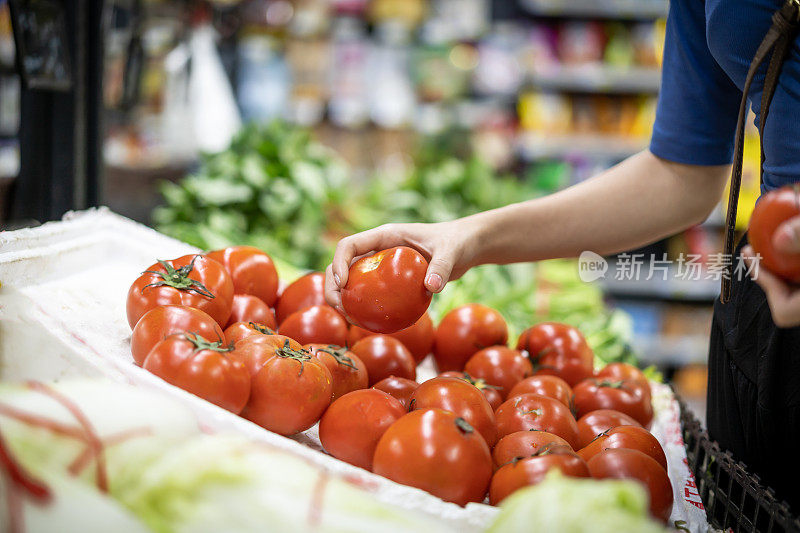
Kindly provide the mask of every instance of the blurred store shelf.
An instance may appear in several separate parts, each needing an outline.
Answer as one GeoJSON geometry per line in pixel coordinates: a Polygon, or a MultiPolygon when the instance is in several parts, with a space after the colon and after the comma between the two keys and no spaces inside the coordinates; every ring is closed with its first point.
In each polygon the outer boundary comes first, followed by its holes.
{"type": "MultiPolygon", "coordinates": [[[[650,279],[646,279],[647,268],[645,264],[641,269],[642,275],[636,280],[621,279],[611,276],[601,279],[600,283],[604,291],[613,296],[627,298],[705,303],[711,303],[719,296],[720,279],[683,279],[677,276],[674,267],[669,267],[666,280],[659,272],[650,279]]],[[[610,266],[609,272],[617,270],[610,266]]]]}
{"type": "Polygon", "coordinates": [[[531,14],[537,16],[564,16],[606,18],[624,18],[647,19],[665,17],[668,12],[668,2],[661,0],[520,0],[520,4],[531,14]]]}
{"type": "Polygon", "coordinates": [[[658,335],[654,336],[634,336],[631,343],[643,366],[652,364],[661,367],[683,367],[689,365],[706,363],[708,354],[708,335],[669,336],[658,335]]]}
{"type": "Polygon", "coordinates": [[[599,64],[593,65],[557,66],[553,68],[535,70],[531,76],[531,83],[541,89],[574,92],[613,93],[631,93],[635,94],[650,93],[658,93],[660,86],[660,69],[637,67],[616,67],[599,64]]]}
{"type": "Polygon", "coordinates": [[[641,139],[611,135],[589,134],[563,135],[545,135],[538,133],[524,133],[520,135],[518,147],[519,153],[524,160],[531,161],[552,158],[561,158],[573,156],[601,157],[611,159],[623,159],[635,154],[644,149],[648,146],[649,139],[641,139]]]}

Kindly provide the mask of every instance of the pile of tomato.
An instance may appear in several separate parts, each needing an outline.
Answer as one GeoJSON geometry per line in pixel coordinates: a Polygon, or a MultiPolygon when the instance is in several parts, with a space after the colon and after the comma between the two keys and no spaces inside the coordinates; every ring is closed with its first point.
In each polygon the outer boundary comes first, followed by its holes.
{"type": "Polygon", "coordinates": [[[540,483],[552,469],[573,477],[636,479],[648,490],[651,515],[666,521],[673,503],[664,450],[648,429],[653,417],[649,382],[637,367],[613,362],[596,372],[592,350],[578,329],[561,323],[539,323],[522,332],[514,348],[508,346],[508,325],[498,311],[473,302],[448,312],[436,327],[426,310],[431,297],[421,284],[428,263],[415,251],[402,247],[353,264],[342,301],[349,316],[370,329],[352,325],[323,299],[323,273],[309,273],[279,291],[278,273],[268,255],[252,247],[234,247],[207,253],[155,263],[131,285],[126,306],[132,331],[131,346],[134,362],[163,379],[278,434],[291,435],[319,424],[319,438],[325,451],[336,458],[458,504],[487,501],[496,506],[519,488],[540,483]],[[417,366],[431,354],[440,376],[418,384],[417,366]]]}

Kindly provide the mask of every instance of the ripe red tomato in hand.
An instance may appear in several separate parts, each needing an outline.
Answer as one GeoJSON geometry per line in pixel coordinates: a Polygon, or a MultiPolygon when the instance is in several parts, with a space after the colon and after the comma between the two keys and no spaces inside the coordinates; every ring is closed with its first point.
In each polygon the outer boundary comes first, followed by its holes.
{"type": "Polygon", "coordinates": [[[266,361],[252,378],[250,399],[242,412],[242,416],[269,430],[282,435],[291,435],[309,428],[317,422],[330,404],[332,395],[332,379],[329,370],[304,350],[295,350],[287,346],[276,350],[274,355],[266,361]]]}
{"type": "Polygon", "coordinates": [[[552,398],[558,400],[566,406],[571,409],[573,392],[570,386],[562,379],[551,375],[535,375],[518,382],[511,390],[507,398],[512,398],[521,394],[528,393],[533,393],[552,398]]]}
{"type": "Polygon", "coordinates": [[[358,341],[351,349],[366,365],[369,379],[369,385],[372,386],[390,376],[395,376],[412,380],[416,380],[416,364],[410,353],[399,341],[387,335],[374,335],[358,341]]]}
{"type": "Polygon", "coordinates": [[[229,342],[234,344],[247,337],[260,334],[269,335],[276,335],[276,331],[272,328],[267,327],[266,325],[253,322],[237,322],[228,326],[225,330],[225,339],[229,342]]]}
{"type": "Polygon", "coordinates": [[[497,506],[506,498],[516,491],[523,487],[535,485],[541,482],[551,470],[558,469],[564,476],[585,478],[590,477],[589,470],[584,460],[579,457],[570,447],[550,444],[536,454],[505,464],[496,471],[491,481],[489,493],[490,503],[497,506]]]}
{"type": "Polygon", "coordinates": [[[171,335],[159,343],[149,352],[142,367],[171,384],[176,386],[234,413],[239,414],[247,402],[250,392],[250,378],[247,370],[235,356],[232,348],[219,342],[213,342],[191,333],[171,335]]]}
{"type": "Polygon", "coordinates": [[[530,361],[519,352],[504,346],[493,346],[479,351],[469,358],[463,370],[472,377],[485,380],[488,384],[498,387],[497,391],[504,400],[512,388],[519,382],[533,374],[533,369],[530,361]]]}
{"type": "Polygon", "coordinates": [[[354,324],[376,333],[392,333],[411,326],[426,312],[431,300],[431,293],[424,287],[424,280],[429,264],[422,255],[414,249],[404,246],[397,246],[359,259],[350,266],[347,282],[341,291],[342,308],[354,324]]]}
{"type": "Polygon", "coordinates": [[[667,471],[667,460],[663,449],[658,441],[649,431],[637,426],[619,426],[610,429],[596,437],[591,443],[577,452],[585,461],[589,461],[594,456],[606,449],[619,448],[633,449],[641,451],[655,460],[667,471]]]}
{"type": "Polygon", "coordinates": [[[562,438],[556,435],[545,431],[537,430],[527,430],[510,433],[499,440],[492,451],[492,455],[495,468],[499,468],[517,458],[522,458],[537,454],[541,450],[546,447],[557,446],[564,446],[570,450],[573,450],[568,442],[562,438]]]}
{"type": "Polygon", "coordinates": [[[348,393],[356,390],[368,388],[368,378],[366,366],[356,355],[344,348],[333,345],[315,344],[308,344],[303,347],[308,351],[330,371],[333,382],[332,400],[335,400],[348,393]]]}
{"type": "Polygon", "coordinates": [[[800,254],[782,251],[775,248],[773,240],[778,227],[789,219],[800,215],[800,186],[793,184],[766,193],[759,199],[751,215],[748,234],[749,242],[755,252],[761,255],[760,265],[780,277],[794,283],[800,283],[800,254]]]}
{"type": "Polygon", "coordinates": [[[439,372],[454,370],[463,370],[466,363],[475,353],[487,347],[506,344],[508,339],[508,326],[500,313],[490,308],[480,304],[469,304],[454,309],[445,315],[436,329],[434,347],[434,355],[439,372]]]}
{"type": "Polygon", "coordinates": [[[325,304],[324,293],[324,274],[319,272],[312,272],[299,278],[287,286],[281,295],[276,306],[276,315],[279,325],[290,315],[298,311],[306,308],[312,306],[325,304]]]}
{"type": "Polygon", "coordinates": [[[439,377],[452,377],[464,380],[479,389],[483,393],[493,410],[495,410],[502,404],[503,399],[498,391],[498,387],[488,384],[483,378],[474,378],[467,373],[462,371],[447,371],[439,374],[439,377]]]}
{"type": "Polygon", "coordinates": [[[372,470],[374,452],[381,437],[390,426],[406,413],[406,409],[397,399],[382,391],[373,389],[365,389],[348,393],[333,402],[321,418],[319,428],[320,441],[325,451],[339,459],[367,470],[372,470]]]}
{"type": "Polygon", "coordinates": [[[337,311],[328,305],[317,305],[303,309],[292,314],[283,321],[278,329],[279,334],[288,336],[303,344],[331,344],[339,346],[345,346],[347,334],[347,323],[337,311]]]}
{"type": "Polygon", "coordinates": [[[199,335],[204,338],[219,341],[224,345],[227,339],[216,321],[204,312],[194,308],[178,305],[166,305],[154,308],[145,313],[137,323],[133,330],[131,338],[131,353],[136,364],[142,365],[149,352],[157,344],[171,334],[191,332],[199,335]]]}
{"type": "Polygon", "coordinates": [[[258,373],[265,362],[273,357],[278,349],[290,347],[293,350],[301,350],[302,346],[295,341],[284,336],[278,335],[271,335],[257,334],[243,339],[235,344],[236,350],[232,352],[232,356],[243,364],[248,371],[251,377],[258,373]]]}
{"type": "Polygon", "coordinates": [[[238,322],[262,324],[271,329],[277,329],[277,322],[273,311],[261,300],[254,296],[243,294],[235,294],[233,298],[230,316],[226,328],[238,322]]]}
{"type": "MultiPolygon", "coordinates": [[[[411,353],[417,363],[420,363],[426,356],[432,352],[434,340],[435,329],[432,321],[427,311],[419,320],[409,327],[390,334],[393,337],[400,341],[411,353]]],[[[348,335],[348,346],[352,346],[356,342],[365,337],[373,335],[374,333],[354,325],[351,325],[348,335]]]]}
{"type": "Polygon", "coordinates": [[[501,438],[514,432],[535,429],[555,434],[567,441],[573,449],[577,448],[577,424],[569,409],[557,400],[532,393],[528,393],[506,400],[495,412],[498,430],[498,436],[501,438]]]}
{"type": "Polygon", "coordinates": [[[491,458],[488,446],[479,433],[464,420],[443,409],[432,408],[414,411],[403,416],[389,427],[378,442],[373,461],[373,472],[396,482],[422,489],[444,500],[463,506],[470,502],[483,502],[492,473],[491,458]]]}
{"type": "Polygon", "coordinates": [[[653,417],[653,410],[650,396],[642,392],[641,384],[628,380],[616,381],[609,381],[592,378],[583,381],[574,387],[573,404],[578,417],[599,409],[612,409],[629,415],[644,427],[648,427],[653,417]]]}
{"type": "Polygon", "coordinates": [[[394,376],[390,376],[372,385],[372,388],[388,393],[399,401],[407,411],[411,397],[413,393],[420,384],[415,381],[410,379],[394,376]]]}
{"type": "Polygon", "coordinates": [[[129,325],[133,329],[140,318],[149,310],[162,305],[182,305],[198,309],[208,314],[222,327],[227,323],[231,310],[233,294],[233,284],[229,275],[219,263],[200,254],[192,254],[168,261],[161,261],[151,266],[136,279],[129,289],[126,308],[129,325]]]}
{"type": "Polygon", "coordinates": [[[620,381],[625,380],[629,381],[631,385],[635,383],[639,385],[643,393],[651,397],[652,393],[648,379],[641,370],[634,366],[627,363],[617,362],[608,364],[595,374],[596,379],[608,381],[620,381]]]}
{"type": "Polygon", "coordinates": [[[419,385],[412,395],[409,405],[410,411],[429,408],[439,408],[451,412],[467,421],[474,429],[480,433],[490,448],[494,446],[497,440],[497,432],[494,412],[482,392],[472,385],[461,379],[449,377],[436,377],[419,385]]]}
{"type": "Polygon", "coordinates": [[[594,371],[593,363],[594,359],[594,354],[582,334],[575,328],[569,325],[551,322],[545,322],[533,326],[527,329],[520,335],[517,345],[517,349],[526,352],[534,365],[537,374],[554,375],[561,378],[573,387],[579,382],[592,376],[594,371]]]}
{"type": "Polygon", "coordinates": [[[577,422],[578,430],[578,440],[579,448],[584,448],[600,434],[614,427],[631,425],[641,427],[641,424],[628,415],[615,410],[605,409],[599,409],[588,413],[579,418],[577,422]]]}
{"type": "Polygon", "coordinates": [[[672,487],[667,473],[658,462],[651,457],[637,450],[621,448],[615,448],[602,451],[590,459],[587,464],[592,477],[599,479],[628,479],[635,480],[644,485],[649,494],[651,515],[665,522],[668,520],[672,508],[673,500],[672,487]]]}
{"type": "Polygon", "coordinates": [[[251,246],[234,246],[207,253],[207,256],[223,265],[232,278],[235,294],[243,294],[255,296],[267,306],[271,306],[276,302],[279,282],[277,271],[271,257],[259,249],[251,246]]]}

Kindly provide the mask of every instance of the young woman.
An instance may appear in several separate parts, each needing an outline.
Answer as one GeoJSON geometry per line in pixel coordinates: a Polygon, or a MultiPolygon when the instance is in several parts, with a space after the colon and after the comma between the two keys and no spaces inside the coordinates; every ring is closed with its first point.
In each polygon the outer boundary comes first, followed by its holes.
{"type": "MultiPolygon", "coordinates": [[[[326,277],[326,299],[341,311],[340,287],[346,284],[350,263],[356,256],[398,245],[410,245],[431,260],[425,283],[429,290],[436,293],[471,267],[486,263],[509,263],[575,256],[588,249],[605,255],[635,248],[678,232],[706,219],[719,201],[730,173],[738,113],[749,66],[772,24],[773,14],[782,7],[780,0],[671,0],[667,27],[661,91],[649,150],[643,151],[590,180],[547,197],[527,201],[453,221],[436,224],[390,224],[342,239],[326,277]]],[[[755,279],[734,277],[729,301],[716,303],[709,354],[708,424],[710,435],[756,473],[784,499],[800,511],[800,491],[793,490],[800,468],[795,449],[800,441],[800,327],[800,293],[762,268],[755,279]]],[[[762,136],[764,153],[763,192],[800,180],[800,44],[792,32],[762,136]]],[[[800,252],[800,218],[785,222],[773,239],[779,248],[800,252]]],[[[755,73],[747,95],[758,125],[768,60],[755,73]]],[[[737,248],[735,256],[755,260],[744,239],[737,248]]]]}

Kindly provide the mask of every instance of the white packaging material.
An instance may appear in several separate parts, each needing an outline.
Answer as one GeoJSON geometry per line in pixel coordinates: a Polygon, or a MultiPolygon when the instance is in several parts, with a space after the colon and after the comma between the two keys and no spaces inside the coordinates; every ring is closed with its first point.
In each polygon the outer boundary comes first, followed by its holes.
{"type": "MultiPolygon", "coordinates": [[[[68,213],[61,222],[49,223],[37,228],[0,233],[0,380],[59,379],[68,376],[101,376],[142,387],[161,390],[188,405],[208,431],[236,431],[255,441],[261,441],[306,459],[334,474],[345,476],[371,491],[382,501],[444,519],[461,532],[481,531],[491,522],[498,509],[482,504],[470,504],[463,508],[443,501],[423,491],[398,484],[322,453],[315,427],[292,438],[282,437],[166,383],[134,364],[130,352],[130,328],[126,320],[125,304],[128,288],[137,276],[157,259],[171,259],[198,250],[102,208],[78,213],[68,213]]],[[[691,480],[682,443],[675,399],[668,387],[654,384],[654,406],[656,413],[652,431],[665,447],[676,500],[670,522],[681,520],[692,533],[708,530],[700,498],[690,496],[691,480]]],[[[435,375],[431,364],[422,364],[418,376],[421,381],[435,375]]]]}

